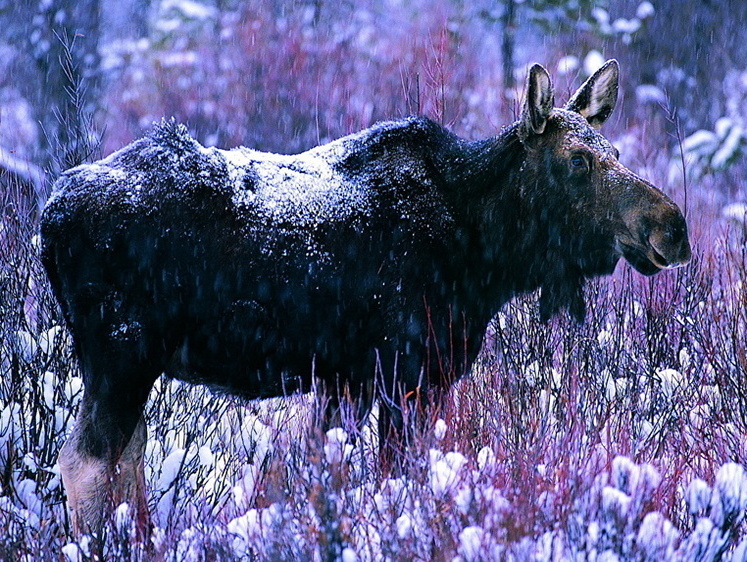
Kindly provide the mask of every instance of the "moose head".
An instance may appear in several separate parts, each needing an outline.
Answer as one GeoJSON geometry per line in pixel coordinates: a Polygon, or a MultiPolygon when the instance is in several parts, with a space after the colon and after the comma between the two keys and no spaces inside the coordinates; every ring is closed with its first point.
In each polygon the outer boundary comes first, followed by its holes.
{"type": "Polygon", "coordinates": [[[624,257],[636,270],[645,275],[686,264],[691,256],[685,219],[676,204],[652,184],[636,175],[618,161],[619,152],[598,130],[612,113],[617,100],[619,69],[617,61],[609,60],[582,85],[563,108],[555,108],[552,84],[547,71],[540,65],[531,66],[528,77],[526,99],[518,128],[518,135],[526,151],[521,177],[522,199],[530,204],[539,223],[536,228],[545,233],[548,250],[545,267],[558,269],[549,275],[541,301],[542,314],[546,319],[559,308],[568,307],[579,320],[585,315],[581,289],[583,278],[611,273],[620,257],[624,257]]]}

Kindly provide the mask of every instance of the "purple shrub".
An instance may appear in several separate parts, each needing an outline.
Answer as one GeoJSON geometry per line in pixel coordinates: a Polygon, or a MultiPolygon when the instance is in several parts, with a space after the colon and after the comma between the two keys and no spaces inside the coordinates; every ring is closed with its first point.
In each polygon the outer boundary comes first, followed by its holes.
{"type": "MultiPolygon", "coordinates": [[[[747,431],[747,228],[733,210],[722,217],[722,206],[745,200],[743,161],[718,177],[706,176],[689,186],[677,173],[679,149],[667,149],[667,112],[656,106],[632,108],[629,100],[625,117],[608,126],[625,163],[686,204],[695,259],[687,268],[645,279],[623,265],[612,279],[588,284],[588,320],[582,326],[565,317],[541,324],[536,294],[514,299],[493,319],[479,366],[451,390],[445,409],[425,413],[426,422],[408,452],[409,468],[395,479],[375,464],[374,422],[355,444],[341,428],[324,435],[315,430],[313,409],[305,398],[248,404],[160,380],[146,411],[151,437],[146,454],[146,474],[156,526],[150,544],[132,544],[133,517],[121,506],[110,520],[101,559],[160,560],[256,559],[429,560],[533,559],[540,560],[743,560],[747,554],[746,492],[747,431]]],[[[212,9],[189,16],[154,11],[152,24],[182,17],[178,30],[106,47],[102,154],[128,143],[162,115],[176,115],[205,143],[293,153],[388,117],[423,112],[471,138],[491,134],[515,115],[514,99],[498,94],[500,59],[489,37],[491,29],[453,3],[419,1],[384,18],[373,1],[353,8],[343,3],[334,16],[309,10],[278,11],[268,3],[228,13],[212,9]]],[[[20,212],[23,194],[5,190],[0,201],[0,559],[91,560],[92,541],[71,542],[56,457],[77,410],[81,384],[66,335],[37,258],[33,213],[20,212]]],[[[559,58],[527,40],[531,59],[559,58]]]]}

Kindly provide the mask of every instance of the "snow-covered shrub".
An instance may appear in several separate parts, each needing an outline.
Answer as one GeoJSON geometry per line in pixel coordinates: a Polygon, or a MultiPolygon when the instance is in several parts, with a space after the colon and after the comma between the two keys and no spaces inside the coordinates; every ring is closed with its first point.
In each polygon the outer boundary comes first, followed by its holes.
{"type": "Polygon", "coordinates": [[[709,173],[723,171],[736,162],[741,155],[747,138],[741,121],[730,117],[721,117],[716,123],[713,131],[702,129],[695,132],[683,140],[682,147],[685,157],[686,164],[693,180],[696,180],[709,173]]]}
{"type": "MultiPolygon", "coordinates": [[[[701,129],[694,132],[685,138],[682,143],[682,149],[688,171],[695,181],[706,175],[726,171],[740,161],[747,143],[747,134],[744,117],[747,110],[747,72],[732,70],[724,77],[723,86],[726,97],[726,113],[715,122],[713,130],[701,129]]],[[[679,154],[675,154],[671,167],[670,176],[676,176],[681,165],[679,154]]]]}
{"type": "MultiPolygon", "coordinates": [[[[747,460],[747,376],[743,342],[747,333],[746,267],[741,244],[729,244],[710,230],[723,205],[692,186],[689,225],[697,253],[690,267],[644,279],[621,265],[613,279],[587,285],[588,319],[583,326],[561,317],[545,325],[538,320],[536,295],[517,298],[501,310],[486,336],[480,364],[451,390],[443,410],[425,413],[425,426],[406,450],[407,462],[400,472],[388,473],[376,457],[376,413],[361,437],[342,427],[323,434],[313,429],[310,399],[295,397],[263,403],[242,402],[164,379],[158,381],[147,408],[146,480],[154,526],[149,544],[137,544],[132,514],[122,505],[111,517],[102,559],[181,560],[281,559],[402,560],[744,560],[747,556],[744,467],[747,460]]],[[[103,47],[107,90],[108,152],[130,140],[164,112],[186,121],[207,141],[293,151],[384,118],[421,110],[475,137],[491,135],[511,112],[495,88],[499,49],[456,11],[462,3],[388,2],[402,29],[388,29],[373,10],[353,4],[335,5],[336,18],[314,24],[314,5],[328,11],[333,3],[310,3],[302,9],[279,13],[267,4],[228,3],[222,12],[215,3],[169,1],[155,3],[149,38],[103,47]]],[[[0,226],[0,560],[91,560],[96,541],[71,539],[56,459],[66,431],[71,428],[82,392],[82,380],[71,355],[69,338],[41,272],[31,218],[21,233],[6,213],[0,226]]],[[[620,121],[617,144],[645,177],[665,178],[669,157],[642,132],[652,124],[620,121]]],[[[689,141],[708,167],[732,165],[743,108],[727,106],[727,117],[702,144],[689,141]]],[[[569,80],[600,57],[586,46],[562,63],[569,80]]],[[[609,26],[617,36],[635,31],[632,14],[620,22],[597,9],[595,24],[609,26]]],[[[639,102],[665,102],[662,89],[636,89],[639,102]]],[[[651,16],[652,3],[642,2],[635,17],[642,21],[651,16]]],[[[740,103],[740,75],[734,76],[732,103],[740,103]]],[[[728,220],[744,220],[744,209],[731,207],[728,220]]]]}

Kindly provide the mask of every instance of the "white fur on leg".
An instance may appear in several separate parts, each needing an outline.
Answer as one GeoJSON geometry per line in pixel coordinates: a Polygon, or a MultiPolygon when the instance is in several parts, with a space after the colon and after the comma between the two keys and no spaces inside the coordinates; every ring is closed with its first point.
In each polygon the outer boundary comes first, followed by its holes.
{"type": "Polygon", "coordinates": [[[60,452],[59,461],[63,483],[67,496],[68,511],[70,516],[73,533],[77,536],[87,533],[99,533],[103,525],[104,510],[108,493],[109,468],[105,460],[95,458],[80,452],[80,438],[79,423],[76,426],[60,452]]]}
{"type": "Polygon", "coordinates": [[[68,507],[73,533],[77,536],[88,533],[100,533],[109,510],[123,502],[127,502],[135,515],[139,531],[146,534],[150,524],[145,491],[144,466],[144,455],[147,438],[145,421],[141,417],[131,439],[116,462],[112,464],[105,459],[98,459],[83,452],[81,444],[82,438],[81,420],[79,420],[60,452],[59,461],[63,483],[68,498],[68,507]]]}

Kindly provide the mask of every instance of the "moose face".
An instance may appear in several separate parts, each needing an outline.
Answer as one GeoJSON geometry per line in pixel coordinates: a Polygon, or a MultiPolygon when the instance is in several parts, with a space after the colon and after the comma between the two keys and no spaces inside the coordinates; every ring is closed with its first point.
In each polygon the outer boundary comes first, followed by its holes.
{"type": "Polygon", "coordinates": [[[597,130],[611,114],[617,98],[618,64],[612,59],[590,77],[563,109],[555,108],[550,80],[545,70],[537,64],[530,70],[525,108],[520,126],[520,137],[527,149],[525,188],[535,200],[542,199],[556,231],[558,239],[584,276],[610,274],[621,255],[641,274],[652,275],[664,269],[678,267],[690,261],[691,251],[684,217],[675,203],[655,187],[629,170],[618,161],[618,152],[597,130]]]}

